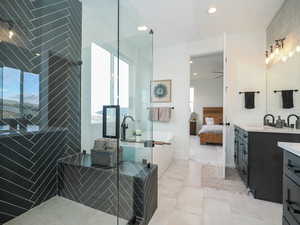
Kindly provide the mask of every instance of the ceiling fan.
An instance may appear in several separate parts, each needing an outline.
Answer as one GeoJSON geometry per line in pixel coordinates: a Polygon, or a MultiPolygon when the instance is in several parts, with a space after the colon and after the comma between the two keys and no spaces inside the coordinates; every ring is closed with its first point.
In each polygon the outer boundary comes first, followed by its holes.
{"type": "Polygon", "coordinates": [[[220,72],[222,71],[218,72],[213,72],[211,73],[216,74],[216,77],[212,78],[214,79],[218,79],[222,77],[224,77],[224,72],[220,72]]]}

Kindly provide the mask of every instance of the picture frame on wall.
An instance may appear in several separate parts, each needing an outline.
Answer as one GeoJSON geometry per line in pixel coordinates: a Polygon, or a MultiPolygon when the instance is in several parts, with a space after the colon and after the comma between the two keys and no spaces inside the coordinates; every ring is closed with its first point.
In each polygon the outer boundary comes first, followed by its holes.
{"type": "Polygon", "coordinates": [[[151,81],[151,102],[154,103],[170,103],[172,100],[172,81],[170,80],[155,80],[151,81]]]}

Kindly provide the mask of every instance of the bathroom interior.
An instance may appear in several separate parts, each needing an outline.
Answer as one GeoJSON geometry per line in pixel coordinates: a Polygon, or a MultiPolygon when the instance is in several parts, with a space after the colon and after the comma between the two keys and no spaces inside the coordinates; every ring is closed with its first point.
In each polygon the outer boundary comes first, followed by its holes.
{"type": "Polygon", "coordinates": [[[66,209],[78,215],[86,225],[90,219],[99,224],[135,224],[139,222],[148,223],[157,206],[157,167],[152,162],[152,122],[148,120],[147,114],[150,101],[149,83],[152,79],[153,61],[153,30],[138,31],[136,27],[143,23],[142,18],[133,9],[128,1],[106,0],[67,0],[57,0],[17,1],[3,0],[0,5],[0,19],[1,106],[1,165],[0,224],[50,224],[67,223],[59,212],[67,214],[66,209]],[[54,210],[51,221],[40,211],[37,216],[30,220],[18,216],[34,208],[41,209],[44,203],[54,210]],[[98,216],[92,209],[100,213],[98,216]],[[80,204],[77,209],[75,203],[80,204]]]}
{"type": "MultiPolygon", "coordinates": [[[[1,0],[0,5],[0,173],[0,224],[7,225],[82,225],[104,224],[109,225],[158,225],[197,224],[214,225],[216,208],[206,211],[210,204],[219,201],[225,205],[224,196],[238,196],[230,180],[212,177],[209,184],[202,182],[199,188],[198,182],[211,177],[200,177],[207,165],[201,165],[201,170],[187,175],[184,171],[198,168],[193,159],[187,160],[189,150],[188,141],[189,112],[183,110],[188,104],[188,87],[185,95],[182,86],[189,87],[189,69],[191,55],[199,55],[210,52],[182,50],[177,46],[173,50],[171,45],[155,51],[156,30],[143,25],[149,22],[132,4],[132,0],[1,0]],[[153,80],[172,81],[172,96],[168,104],[154,104],[151,86],[153,80]],[[161,105],[171,117],[167,122],[157,121],[152,114],[161,105]],[[186,193],[178,189],[187,187],[202,193],[185,199],[186,193]],[[212,184],[217,184],[218,194],[209,197],[212,184]],[[186,68],[186,79],[180,65],[186,68]],[[196,223],[200,217],[204,223],[196,223]],[[172,211],[180,212],[179,216],[172,211]]],[[[239,222],[230,224],[249,225],[260,224],[251,222],[257,210],[271,202],[270,212],[276,212],[273,218],[260,217],[264,225],[300,225],[299,209],[300,183],[299,177],[300,157],[300,42],[299,3],[294,0],[285,0],[263,31],[243,34],[239,36],[221,34],[219,51],[224,52],[224,114],[223,127],[224,175],[226,167],[232,167],[239,176],[238,181],[246,191],[243,196],[245,207],[239,207],[224,216],[224,221],[239,213],[245,216],[239,222]],[[257,206],[247,215],[247,203],[257,206]],[[251,107],[244,107],[247,101],[251,107]]],[[[213,42],[212,53],[218,46],[213,39],[196,45],[207,50],[213,42]]],[[[160,86],[158,96],[165,90],[160,86]]],[[[220,206],[217,210],[225,210],[220,206]]]]}

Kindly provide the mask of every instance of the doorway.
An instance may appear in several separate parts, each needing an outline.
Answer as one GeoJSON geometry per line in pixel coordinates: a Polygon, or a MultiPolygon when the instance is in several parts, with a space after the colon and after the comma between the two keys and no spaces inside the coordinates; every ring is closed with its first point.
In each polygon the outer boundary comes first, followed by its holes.
{"type": "Polygon", "coordinates": [[[224,56],[223,51],[209,54],[192,56],[190,59],[190,116],[190,143],[189,158],[202,164],[214,166],[219,168],[223,171],[225,171],[225,144],[223,140],[225,136],[224,119],[224,56]]]}

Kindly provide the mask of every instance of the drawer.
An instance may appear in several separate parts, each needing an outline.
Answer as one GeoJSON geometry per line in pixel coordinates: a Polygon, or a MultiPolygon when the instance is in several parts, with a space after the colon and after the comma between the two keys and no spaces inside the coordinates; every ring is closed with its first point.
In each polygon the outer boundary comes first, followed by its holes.
{"type": "Polygon", "coordinates": [[[299,185],[300,185],[300,157],[297,156],[287,151],[284,151],[284,174],[289,177],[293,180],[299,185]]]}
{"type": "Polygon", "coordinates": [[[283,210],[284,216],[288,222],[289,225],[299,225],[300,223],[300,186],[298,185],[292,180],[286,176],[284,176],[283,199],[283,210]]]}

